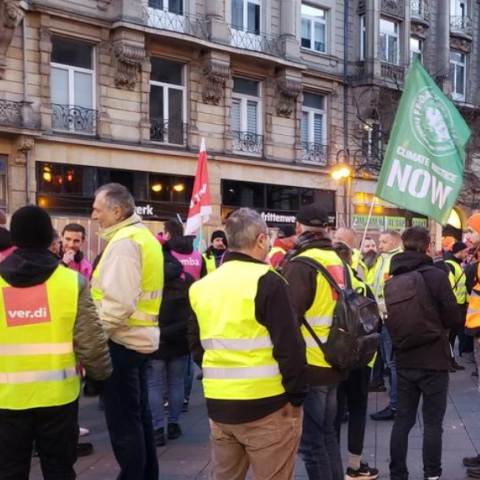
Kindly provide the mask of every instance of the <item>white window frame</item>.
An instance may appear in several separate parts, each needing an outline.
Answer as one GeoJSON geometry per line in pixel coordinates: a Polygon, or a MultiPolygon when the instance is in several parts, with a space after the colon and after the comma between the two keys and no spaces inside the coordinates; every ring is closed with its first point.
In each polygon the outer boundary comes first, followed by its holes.
{"type": "MultiPolygon", "coordinates": [[[[163,88],[163,123],[170,123],[169,114],[169,90],[177,90],[182,92],[182,123],[186,124],[187,117],[186,100],[186,86],[185,86],[187,75],[186,71],[187,67],[186,65],[182,65],[182,85],[173,84],[151,80],[150,81],[150,86],[155,86],[163,88]]],[[[156,140],[152,140],[164,144],[169,144],[178,146],[178,143],[163,142],[156,140]]],[[[186,142],[182,142],[183,146],[186,142]]]]}
{"type": "Polygon", "coordinates": [[[363,61],[366,59],[366,16],[361,14],[360,19],[360,60],[363,61]]]}
{"type": "Polygon", "coordinates": [[[368,159],[371,159],[376,152],[376,151],[381,152],[383,151],[383,145],[381,131],[381,125],[379,121],[374,119],[366,119],[363,127],[365,131],[365,135],[364,140],[366,143],[366,151],[364,152],[367,156],[368,159]],[[378,134],[378,139],[374,140],[373,133],[376,127],[377,128],[378,134]]]}
{"type": "Polygon", "coordinates": [[[169,11],[168,0],[160,0],[162,3],[162,8],[149,7],[147,0],[148,22],[149,27],[168,30],[183,33],[187,33],[188,25],[185,18],[185,11],[187,4],[186,0],[182,0],[182,14],[179,14],[169,11]]]}
{"type": "Polygon", "coordinates": [[[456,0],[450,0],[450,16],[458,16],[464,18],[468,16],[468,7],[469,9],[468,1],[456,0]]]}
{"type": "Polygon", "coordinates": [[[423,62],[423,41],[420,39],[416,37],[411,36],[410,39],[409,45],[410,51],[410,61],[413,61],[414,55],[416,54],[422,64],[423,62]],[[419,43],[419,49],[412,48],[412,40],[418,41],[419,43]]]}
{"type": "Polygon", "coordinates": [[[381,61],[393,65],[399,65],[400,59],[400,24],[397,22],[383,18],[380,19],[380,25],[379,44],[381,47],[381,40],[383,35],[386,36],[386,43],[387,48],[386,52],[382,52],[380,47],[379,56],[381,61]],[[396,51],[395,55],[396,57],[393,62],[387,58],[381,58],[383,53],[385,54],[385,57],[388,57],[388,39],[391,37],[396,40],[396,51]],[[382,32],[381,27],[382,21],[390,23],[394,25],[395,33],[389,32],[382,32]]]}
{"type": "MultiPolygon", "coordinates": [[[[251,95],[234,92],[232,90],[232,106],[234,101],[240,101],[240,129],[238,132],[241,134],[251,133],[259,136],[263,136],[263,116],[262,93],[262,83],[255,80],[258,86],[258,96],[251,95]],[[247,106],[249,101],[254,101],[257,105],[257,121],[256,132],[248,132],[248,110],[247,106]]],[[[243,150],[239,149],[234,151],[242,152],[242,154],[259,156],[260,154],[246,152],[243,150]]],[[[232,122],[232,113],[230,117],[230,122],[232,122]]],[[[232,130],[232,133],[237,132],[232,130]]]]}
{"type": "Polygon", "coordinates": [[[320,109],[303,105],[302,106],[302,118],[304,113],[308,114],[307,138],[307,144],[320,144],[326,147],[327,137],[327,97],[324,95],[315,93],[314,95],[322,96],[324,99],[324,109],[320,109]],[[316,141],[314,136],[315,134],[314,121],[315,115],[322,115],[322,138],[320,142],[316,141]]]}
{"type": "Polygon", "coordinates": [[[243,0],[243,28],[239,29],[233,26],[233,1],[231,1],[231,21],[232,25],[231,32],[231,46],[257,51],[262,51],[262,4],[261,0],[243,0]],[[259,5],[259,17],[258,21],[259,25],[259,30],[258,34],[248,30],[248,4],[259,5]]]}
{"type": "Polygon", "coordinates": [[[450,52],[452,53],[456,53],[462,56],[464,61],[463,63],[458,61],[454,60],[450,57],[449,61],[450,65],[450,68],[453,73],[452,90],[452,99],[458,101],[465,102],[467,85],[466,86],[467,72],[467,55],[459,52],[450,52]],[[455,92],[455,86],[457,82],[457,66],[463,67],[463,82],[464,90],[463,94],[455,92]]]}
{"type": "MultiPolygon", "coordinates": [[[[62,70],[67,71],[68,75],[68,104],[69,108],[78,107],[82,107],[87,109],[96,110],[97,99],[96,98],[96,51],[95,47],[87,42],[82,42],[91,46],[91,58],[92,68],[90,69],[64,64],[54,62],[50,62],[50,67],[62,70]],[[75,73],[91,74],[92,90],[92,106],[88,107],[82,106],[75,102],[75,83],[74,79],[75,73]]],[[[91,132],[87,132],[77,131],[74,124],[72,123],[68,131],[83,134],[91,135],[96,133],[96,121],[93,126],[95,131],[91,132]]],[[[50,88],[52,86],[50,77],[50,88]]],[[[60,39],[62,38],[58,37],[56,38],[60,39]]]]}
{"type": "Polygon", "coordinates": [[[302,49],[310,51],[321,54],[327,54],[328,50],[328,36],[329,32],[328,27],[329,12],[327,9],[315,6],[310,5],[302,2],[301,7],[305,6],[304,5],[324,12],[324,17],[323,19],[302,14],[301,15],[301,22],[305,20],[310,23],[311,38],[310,39],[312,45],[310,48],[301,46],[302,49]],[[323,51],[315,49],[315,43],[316,39],[315,34],[315,25],[316,23],[323,25],[325,34],[323,39],[324,47],[323,51]]]}

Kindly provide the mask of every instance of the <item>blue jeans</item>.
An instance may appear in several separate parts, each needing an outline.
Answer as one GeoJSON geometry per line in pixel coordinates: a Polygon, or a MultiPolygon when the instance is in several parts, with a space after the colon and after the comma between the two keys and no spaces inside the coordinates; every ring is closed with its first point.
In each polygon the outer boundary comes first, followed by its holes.
{"type": "Polygon", "coordinates": [[[179,356],[167,360],[159,359],[151,359],[147,372],[149,401],[152,412],[153,425],[154,429],[164,428],[164,394],[167,393],[169,403],[168,412],[168,423],[178,423],[179,418],[184,398],[184,380],[188,356],[179,356]]]}
{"type": "Polygon", "coordinates": [[[343,480],[343,470],[339,445],[334,425],[337,407],[337,386],[313,386],[310,390],[303,404],[304,413],[303,424],[303,429],[299,451],[299,455],[303,459],[309,480],[343,480]]]}
{"type": "Polygon", "coordinates": [[[380,343],[382,354],[383,359],[390,371],[389,375],[390,385],[390,406],[396,409],[398,402],[398,393],[397,388],[398,383],[397,374],[397,369],[396,362],[394,354],[392,355],[393,348],[391,338],[384,324],[381,333],[381,343],[380,343]]]}
{"type": "Polygon", "coordinates": [[[112,376],[106,381],[104,393],[105,412],[108,429],[115,457],[121,470],[116,480],[158,480],[159,472],[152,419],[148,399],[147,376],[148,356],[109,341],[109,345],[113,368],[112,376]]]}

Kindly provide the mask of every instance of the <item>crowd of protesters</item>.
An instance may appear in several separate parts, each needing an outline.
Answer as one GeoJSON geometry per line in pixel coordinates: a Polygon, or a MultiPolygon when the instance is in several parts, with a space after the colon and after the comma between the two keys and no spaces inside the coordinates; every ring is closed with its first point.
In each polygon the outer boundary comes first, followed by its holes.
{"type": "MultiPolygon", "coordinates": [[[[387,391],[383,378],[388,377],[389,406],[371,415],[374,421],[393,421],[390,448],[390,479],[408,480],[407,449],[409,432],[415,424],[420,398],[423,402],[423,455],[425,479],[436,480],[442,476],[442,426],[446,408],[449,374],[464,369],[464,361],[480,362],[480,283],[475,252],[480,242],[480,213],[470,217],[466,238],[444,237],[440,252],[433,249],[429,230],[415,225],[401,232],[386,230],[377,238],[361,238],[354,230],[344,227],[332,231],[327,212],[317,204],[302,206],[293,225],[280,226],[272,243],[268,227],[258,212],[244,207],[228,215],[224,230],[215,230],[203,255],[193,246],[195,238],[184,236],[182,223],[174,219],[165,222],[163,231],[155,237],[135,212],[134,199],[125,187],[118,184],[106,184],[96,192],[92,217],[98,223],[105,248],[92,265],[83,254],[86,232],[80,224],[67,224],[60,233],[55,232],[49,215],[38,206],[25,206],[12,215],[8,232],[4,215],[0,217],[0,480],[28,480],[32,453],[38,455],[44,479],[75,479],[75,458],[92,453],[94,445],[78,441],[90,432],[77,424],[82,380],[85,394],[100,396],[113,451],[120,468],[118,480],[158,480],[158,448],[182,436],[181,413],[188,411],[195,363],[199,366],[210,425],[213,480],[244,480],[250,468],[256,480],[293,480],[297,454],[303,460],[309,480],[375,480],[380,473],[362,457],[365,434],[369,391],[387,391]],[[353,292],[375,308],[377,349],[352,368],[338,367],[325,345],[334,342],[339,308],[347,299],[340,291],[353,292]],[[348,421],[347,458],[342,460],[339,443],[342,422],[348,421]]],[[[469,476],[480,479],[480,455],[463,459],[469,476]]]]}

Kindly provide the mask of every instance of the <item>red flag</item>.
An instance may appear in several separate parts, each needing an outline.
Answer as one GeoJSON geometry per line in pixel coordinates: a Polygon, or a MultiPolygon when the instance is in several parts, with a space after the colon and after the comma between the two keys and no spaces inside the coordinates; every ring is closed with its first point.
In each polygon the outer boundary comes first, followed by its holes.
{"type": "Polygon", "coordinates": [[[185,232],[185,235],[191,235],[197,232],[197,231],[203,224],[207,222],[212,211],[208,173],[207,155],[205,143],[205,140],[202,138],[199,154],[195,179],[185,232]]]}

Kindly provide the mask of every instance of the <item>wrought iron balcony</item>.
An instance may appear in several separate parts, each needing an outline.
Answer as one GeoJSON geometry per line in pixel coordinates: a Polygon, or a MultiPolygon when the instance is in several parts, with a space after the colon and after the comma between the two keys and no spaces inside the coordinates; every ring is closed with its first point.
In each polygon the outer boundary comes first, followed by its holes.
{"type": "Polygon", "coordinates": [[[144,6],[147,26],[157,29],[180,33],[203,39],[208,39],[208,31],[205,19],[184,13],[180,14],[171,12],[167,10],[144,6]]]}
{"type": "Polygon", "coordinates": [[[471,36],[473,35],[473,24],[472,19],[466,16],[450,16],[450,33],[459,33],[471,36]]]}
{"type": "Polygon", "coordinates": [[[281,57],[282,53],[278,37],[263,34],[259,34],[246,30],[240,30],[235,28],[231,25],[229,25],[229,33],[230,45],[242,49],[254,51],[274,56],[281,57]]]}
{"type": "Polygon", "coordinates": [[[410,5],[411,17],[421,20],[428,21],[430,16],[430,6],[428,0],[411,0],[410,5]]]}
{"type": "Polygon", "coordinates": [[[255,133],[234,131],[232,134],[232,149],[234,152],[238,152],[255,155],[263,155],[263,149],[264,137],[255,133]]]}
{"type": "Polygon", "coordinates": [[[79,106],[52,104],[52,129],[56,131],[60,131],[90,135],[95,135],[97,131],[97,111],[95,110],[79,106]]]}
{"type": "Polygon", "coordinates": [[[168,144],[186,146],[187,142],[187,138],[188,124],[180,122],[171,122],[160,119],[151,118],[150,121],[151,125],[150,130],[150,140],[158,142],[168,144]]]}
{"type": "Polygon", "coordinates": [[[302,155],[301,160],[304,162],[309,162],[317,164],[317,165],[326,167],[328,164],[328,146],[316,143],[312,143],[302,142],[302,155]]]}

